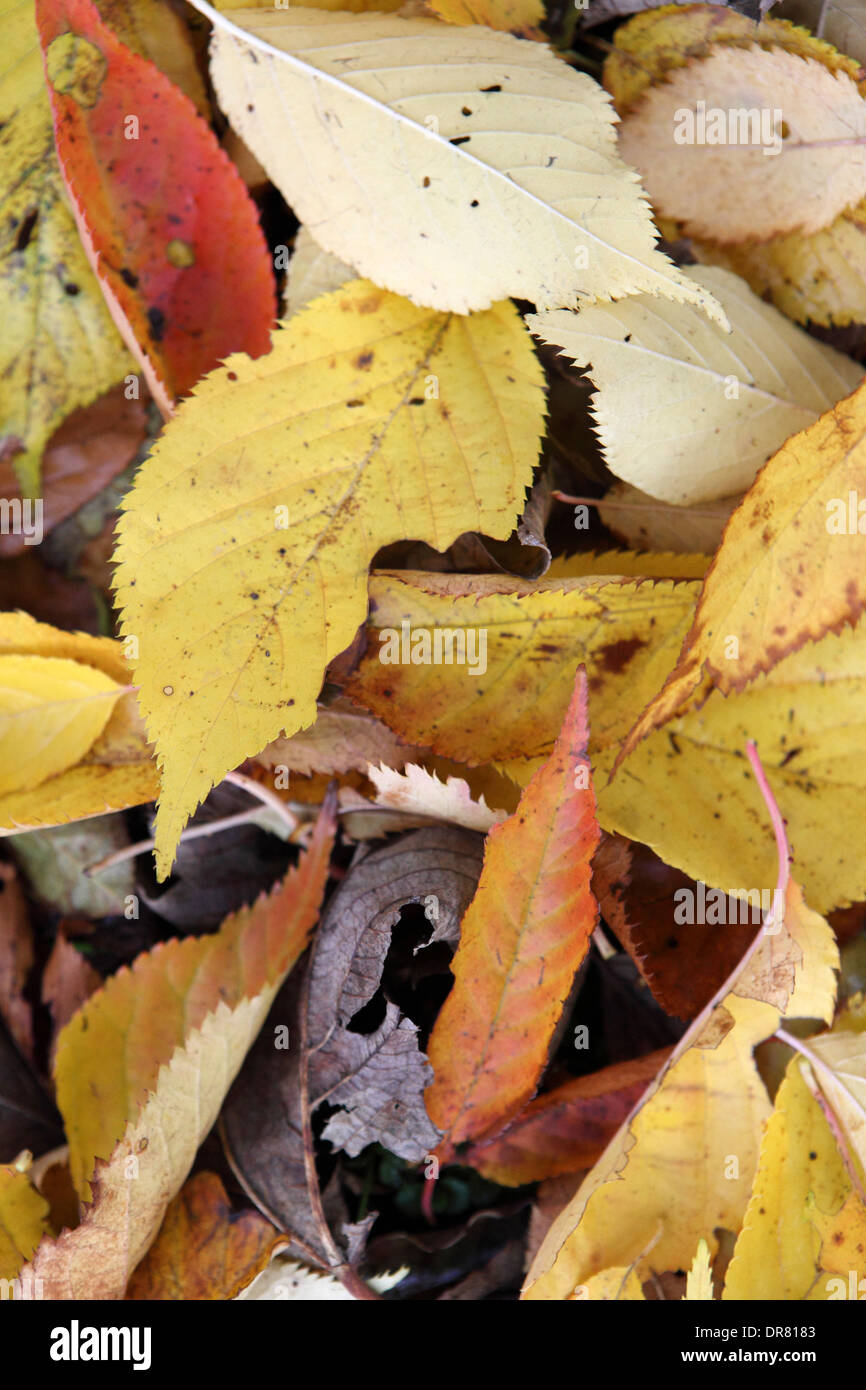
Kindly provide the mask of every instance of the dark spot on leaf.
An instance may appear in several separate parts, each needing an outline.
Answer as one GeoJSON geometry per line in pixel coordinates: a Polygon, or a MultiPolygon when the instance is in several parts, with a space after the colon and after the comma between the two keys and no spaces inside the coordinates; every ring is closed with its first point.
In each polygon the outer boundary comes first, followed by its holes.
{"type": "Polygon", "coordinates": [[[124,266],[119,272],[121,280],[130,288],[136,288],[139,282],[139,278],[134,272],[124,266]]]}
{"type": "Polygon", "coordinates": [[[39,213],[38,208],[29,210],[25,216],[18,231],[15,244],[16,251],[24,251],[27,247],[30,241],[38,219],[39,213]]]}
{"type": "Polygon", "coordinates": [[[472,116],[472,110],[465,105],[462,109],[462,115],[465,117],[472,116]]]}
{"type": "Polygon", "coordinates": [[[503,89],[500,84],[493,84],[489,86],[479,90],[485,92],[499,92],[503,89]]]}
{"type": "Polygon", "coordinates": [[[637,651],[647,644],[642,638],[632,638],[630,639],[620,639],[601,648],[599,652],[599,658],[602,668],[612,674],[621,674],[625,669],[637,651]]]}
{"type": "Polygon", "coordinates": [[[365,370],[369,369],[373,362],[374,358],[374,353],[371,349],[362,353],[353,361],[353,365],[360,370],[365,370]]]}
{"type": "Polygon", "coordinates": [[[150,335],[154,342],[161,342],[164,334],[166,320],[165,315],[162,310],[155,306],[150,306],[147,311],[147,317],[150,328],[150,335]]]}

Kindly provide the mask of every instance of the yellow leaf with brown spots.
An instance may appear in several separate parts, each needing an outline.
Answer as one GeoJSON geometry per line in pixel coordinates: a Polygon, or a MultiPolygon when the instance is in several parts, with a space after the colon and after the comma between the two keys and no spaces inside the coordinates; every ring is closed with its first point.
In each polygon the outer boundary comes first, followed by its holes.
{"type": "Polygon", "coordinates": [[[326,664],[349,645],[366,612],[366,570],[379,547],[411,537],[445,550],[463,531],[475,530],[505,540],[519,516],[536,461],[543,422],[542,373],[519,315],[507,302],[465,318],[424,308],[358,280],[315,302],[274,334],[272,352],[254,361],[238,353],[204,379],[178,411],[136,476],[119,528],[117,587],[125,635],[137,637],[140,654],[135,669],[140,705],[159,760],[163,780],[156,826],[158,874],[165,877],[186,819],[224,773],[283,733],[288,736],[313,722],[326,664]]]}
{"type": "Polygon", "coordinates": [[[375,574],[370,581],[371,610],[366,655],[347,682],[348,693],[402,736],[467,765],[548,754],[566,714],[577,665],[586,664],[589,695],[591,752],[623,738],[631,709],[638,714],[680,646],[692,612],[698,584],[601,577],[524,581],[495,576],[422,574],[407,571],[375,574]],[[410,659],[414,631],[461,633],[467,656],[484,642],[484,668],[473,673],[469,664],[421,664],[410,659]]]}

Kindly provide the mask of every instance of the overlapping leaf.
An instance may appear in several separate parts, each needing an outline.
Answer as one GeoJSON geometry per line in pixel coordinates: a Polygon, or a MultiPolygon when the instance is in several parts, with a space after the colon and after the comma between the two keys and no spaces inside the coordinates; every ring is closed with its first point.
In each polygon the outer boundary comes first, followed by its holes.
{"type": "Polygon", "coordinates": [[[103,24],[92,0],[37,0],[37,14],[61,168],[82,240],[124,339],[141,362],[152,392],[167,414],[174,400],[231,351],[242,350],[256,356],[267,351],[275,306],[272,268],[255,209],[238,174],[187,97],[146,60],[133,53],[103,24]]]}
{"type": "MultiPolygon", "coordinates": [[[[133,695],[123,693],[129,684],[130,670],[120,643],[79,633],[67,633],[19,612],[0,616],[0,660],[14,659],[63,662],[64,669],[73,668],[78,679],[102,682],[107,695],[100,696],[95,707],[114,702],[99,738],[96,728],[81,757],[38,786],[33,777],[21,779],[19,788],[0,795],[0,826],[6,832],[30,827],[61,824],[152,800],[158,789],[157,771],[138,716],[133,695]]],[[[20,757],[28,756],[26,747],[20,757]]]]}
{"type": "Polygon", "coordinates": [[[210,68],[222,107],[301,220],[313,228],[322,247],[380,285],[435,308],[462,311],[487,307],[507,295],[528,298],[540,308],[575,305],[579,298],[617,298],[640,290],[698,304],[721,319],[717,305],[656,250],[649,212],[634,176],[617,157],[610,106],[597,84],[560,61],[544,47],[484,28],[465,28],[397,16],[329,14],[300,7],[284,12],[238,11],[235,25],[198,0],[197,6],[216,20],[210,68]],[[343,192],[347,169],[358,194],[348,201],[343,192]]]}
{"type": "Polygon", "coordinates": [[[121,1298],[130,1274],[155,1237],[167,1207],[185,1179],[201,1141],[213,1123],[227,1091],[286,974],[304,948],[315,921],[325,881],[333,832],[333,818],[326,810],[320,818],[308,851],[272,894],[228,918],[218,934],[161,945],[115,975],[78,1012],[60,1035],[55,1069],[58,1095],[70,1145],[70,1168],[79,1195],[90,1198],[78,1227],[41,1243],[27,1270],[43,1281],[44,1298],[121,1298]]]}
{"type": "Polygon", "coordinates": [[[741,1228],[758,1162],[758,1135],[771,1106],[751,1055],[754,1046],[774,1031],[781,1017],[833,1017],[837,951],[830,926],[804,905],[796,884],[787,878],[786,846],[780,845],[779,890],[784,899],[784,915],[769,914],[743,961],[677,1045],[659,1077],[549,1231],[529,1273],[524,1296],[530,1299],[566,1299],[586,1280],[613,1267],[634,1265],[639,1274],[687,1267],[700,1238],[715,1249],[718,1228],[736,1231],[741,1228]]]}
{"type": "Polygon", "coordinates": [[[455,982],[437,1018],[427,1049],[435,1077],[425,1097],[428,1113],[444,1136],[436,1151],[447,1162],[464,1143],[501,1130],[532,1098],[544,1067],[553,1032],[596,923],[598,909],[590,887],[591,859],[599,837],[586,748],[588,739],[585,673],[579,673],[563,726],[548,762],[532,777],[512,818],[489,832],[478,890],[461,923],[459,944],[452,965],[455,982]]]}
{"type": "Polygon", "coordinates": [[[857,384],[862,372],[849,358],[815,341],[753,295],[742,279],[714,267],[687,272],[722,304],[733,328],[727,335],[690,304],[665,304],[646,296],[633,296],[613,305],[592,305],[575,314],[562,309],[527,317],[531,331],[586,369],[597,388],[592,407],[606,462],[614,474],[656,498],[681,505],[718,500],[746,489],[769,456],[791,435],[803,430],[857,384]]]}
{"type": "Polygon", "coordinates": [[[541,373],[525,329],[513,308],[505,304],[465,320],[418,308],[361,280],[311,305],[275,335],[272,353],[256,362],[237,355],[203,381],[167,427],[127,496],[120,531],[117,585],[125,633],[138,637],[140,657],[135,669],[141,707],[162,768],[162,788],[156,832],[158,872],[165,876],[187,816],[224,773],[277,737],[311,723],[326,664],[349,644],[366,611],[365,575],[376,548],[407,536],[423,539],[441,550],[468,528],[505,539],[517,519],[536,458],[542,419],[541,373]]]}

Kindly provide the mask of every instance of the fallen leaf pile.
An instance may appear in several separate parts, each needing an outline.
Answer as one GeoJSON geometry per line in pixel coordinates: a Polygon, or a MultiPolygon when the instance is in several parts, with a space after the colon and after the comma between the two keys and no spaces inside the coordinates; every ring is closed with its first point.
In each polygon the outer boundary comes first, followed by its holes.
{"type": "Polygon", "coordinates": [[[0,1161],[0,1282],[19,1301],[836,1301],[866,1290],[866,578],[866,27],[839,5],[789,0],[784,18],[727,6],[594,0],[570,13],[537,0],[315,0],[288,8],[225,0],[12,0],[0,86],[0,302],[0,1161]]]}

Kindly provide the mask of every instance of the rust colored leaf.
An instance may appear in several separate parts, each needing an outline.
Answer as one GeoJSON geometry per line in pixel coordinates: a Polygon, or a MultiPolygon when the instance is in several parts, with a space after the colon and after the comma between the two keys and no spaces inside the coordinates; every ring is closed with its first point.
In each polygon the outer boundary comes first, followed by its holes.
{"type": "Polygon", "coordinates": [[[435,1079],[426,1096],[428,1114],[445,1136],[437,1151],[443,1162],[454,1158],[459,1144],[498,1132],[531,1099],[545,1064],[552,1034],[597,919],[597,905],[590,888],[590,862],[599,837],[587,750],[586,676],[580,669],[567,715],[550,758],[530,780],[512,817],[489,833],[479,888],[462,922],[460,941],[451,967],[456,980],[432,1031],[428,1051],[435,1079]]]}
{"type": "MultiPolygon", "coordinates": [[[[121,384],[91,404],[70,414],[47,444],[43,458],[40,491],[42,503],[42,530],[45,535],[99,492],[130,463],[146,436],[146,410],[142,400],[127,400],[121,384]]],[[[0,533],[0,556],[31,554],[36,548],[33,535],[28,540],[23,532],[0,533]]],[[[20,487],[10,458],[0,456],[0,497],[11,500],[20,497],[20,487]]]]}
{"type": "Polygon", "coordinates": [[[265,1268],[276,1245],[285,1239],[256,1211],[233,1212],[220,1178],[212,1172],[201,1172],[190,1178],[168,1208],[156,1240],[133,1274],[126,1292],[127,1300],[161,1301],[166,1300],[200,1301],[231,1300],[265,1268]]]}
{"type": "Polygon", "coordinates": [[[517,1186],[555,1177],[594,1165],[645,1089],[663,1065],[671,1049],[663,1048],[635,1060],[615,1064],[565,1083],[532,1101],[510,1127],[495,1140],[471,1146],[462,1160],[478,1169],[484,1176],[505,1186],[517,1186]]]}
{"type": "Polygon", "coordinates": [[[53,948],[44,969],[41,987],[42,1000],[50,1009],[53,1026],[52,1059],[56,1045],[57,1035],[80,1007],[102,984],[102,978],[68,940],[62,931],[58,931],[53,948]]]}
{"type": "MultiPolygon", "coordinates": [[[[753,938],[762,920],[761,908],[703,885],[662,861],[651,849],[634,841],[618,866],[606,877],[599,873],[597,856],[593,885],[604,917],[634,961],[659,1004],[669,1013],[686,1021],[695,1017],[727,978],[753,938]]],[[[611,837],[615,845],[627,845],[620,837],[611,837]]]]}
{"type": "Polygon", "coordinates": [[[37,0],[37,14],[61,167],[79,231],[121,335],[141,363],[150,388],[164,414],[229,352],[244,351],[255,357],[267,351],[276,308],[273,272],[255,209],[239,175],[188,97],[150,62],[129,50],[101,20],[91,0],[37,0]]]}

